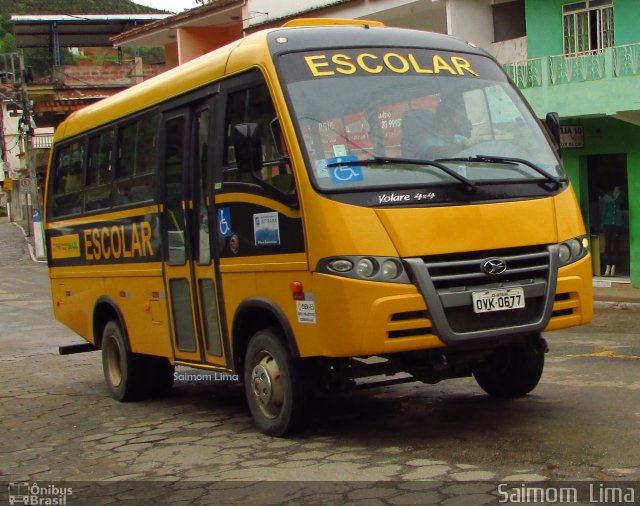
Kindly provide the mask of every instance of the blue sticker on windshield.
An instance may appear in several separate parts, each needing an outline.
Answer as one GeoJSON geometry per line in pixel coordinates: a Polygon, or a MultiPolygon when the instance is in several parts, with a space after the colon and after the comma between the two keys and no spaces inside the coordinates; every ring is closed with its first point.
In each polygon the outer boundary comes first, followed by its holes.
{"type": "Polygon", "coordinates": [[[357,160],[357,156],[344,156],[342,157],[331,158],[327,159],[327,164],[329,169],[331,180],[335,184],[349,183],[363,181],[364,177],[362,167],[358,165],[339,165],[342,163],[351,163],[357,160]]]}

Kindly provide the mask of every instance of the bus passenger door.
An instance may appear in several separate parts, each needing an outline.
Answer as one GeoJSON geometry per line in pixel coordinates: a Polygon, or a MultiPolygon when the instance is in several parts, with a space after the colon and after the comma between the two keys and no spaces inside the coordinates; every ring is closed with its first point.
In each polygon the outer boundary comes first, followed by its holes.
{"type": "Polygon", "coordinates": [[[208,176],[207,165],[210,158],[209,133],[212,113],[207,102],[199,107],[192,109],[185,108],[169,112],[163,117],[164,141],[164,233],[165,255],[164,270],[170,313],[174,354],[176,360],[200,364],[205,363],[215,366],[227,366],[220,330],[217,297],[218,291],[209,234],[209,202],[206,189],[208,176]]]}

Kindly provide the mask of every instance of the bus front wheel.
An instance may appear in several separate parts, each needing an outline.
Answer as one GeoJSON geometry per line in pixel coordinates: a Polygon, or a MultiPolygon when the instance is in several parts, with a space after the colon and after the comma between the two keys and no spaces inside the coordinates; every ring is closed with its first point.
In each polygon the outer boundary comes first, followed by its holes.
{"type": "Polygon", "coordinates": [[[280,332],[274,328],[257,331],[250,341],[246,352],[244,364],[244,376],[245,392],[249,408],[255,424],[263,433],[275,436],[285,436],[300,427],[305,410],[305,384],[299,364],[293,360],[280,332]]]}
{"type": "Polygon", "coordinates": [[[102,340],[102,356],[104,376],[108,387],[113,397],[119,401],[127,401],[139,397],[143,386],[142,364],[136,355],[128,350],[120,324],[114,321],[110,321],[105,325],[102,340]]]}
{"type": "Polygon", "coordinates": [[[512,398],[524,396],[533,390],[537,385],[542,375],[544,364],[544,357],[546,350],[546,343],[541,337],[523,344],[511,346],[496,350],[489,360],[483,364],[482,368],[474,371],[474,377],[481,388],[491,396],[502,398],[512,398]]]}

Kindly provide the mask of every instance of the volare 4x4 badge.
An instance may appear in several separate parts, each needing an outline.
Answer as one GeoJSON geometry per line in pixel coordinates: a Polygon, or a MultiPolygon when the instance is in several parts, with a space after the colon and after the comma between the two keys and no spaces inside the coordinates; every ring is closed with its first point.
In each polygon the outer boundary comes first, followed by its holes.
{"type": "Polygon", "coordinates": [[[408,194],[401,194],[393,192],[389,193],[378,194],[377,199],[379,204],[394,203],[398,203],[416,201],[432,200],[436,198],[436,194],[432,192],[424,193],[419,192],[408,194]]]}
{"type": "Polygon", "coordinates": [[[403,202],[407,202],[411,200],[411,196],[408,194],[394,194],[396,193],[386,194],[386,193],[378,196],[379,203],[403,202]]]}

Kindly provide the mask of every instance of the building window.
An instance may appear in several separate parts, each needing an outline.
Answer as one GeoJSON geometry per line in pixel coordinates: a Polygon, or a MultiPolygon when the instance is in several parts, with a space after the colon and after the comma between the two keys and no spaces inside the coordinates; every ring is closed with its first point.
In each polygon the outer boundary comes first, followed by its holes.
{"type": "Polygon", "coordinates": [[[563,5],[563,30],[564,54],[569,55],[600,51],[603,49],[614,45],[614,29],[613,0],[588,0],[579,2],[563,5]]]}
{"type": "Polygon", "coordinates": [[[525,0],[516,0],[508,2],[496,4],[492,5],[492,9],[494,32],[494,42],[504,41],[518,38],[526,36],[525,7],[525,0]]]}

